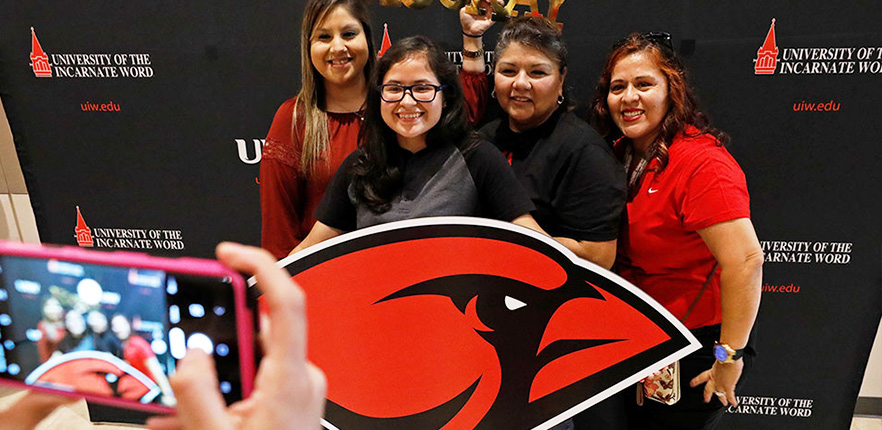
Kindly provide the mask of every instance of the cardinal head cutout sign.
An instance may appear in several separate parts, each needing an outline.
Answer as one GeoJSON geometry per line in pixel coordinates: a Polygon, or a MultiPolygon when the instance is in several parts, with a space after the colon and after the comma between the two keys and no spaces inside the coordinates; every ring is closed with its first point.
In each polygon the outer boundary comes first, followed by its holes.
{"type": "Polygon", "coordinates": [[[475,218],[439,217],[390,223],[345,234],[280,261],[306,293],[308,324],[308,358],[325,372],[329,384],[324,425],[330,429],[434,429],[547,429],[634,383],[646,375],[688,354],[700,346],[693,336],[667,311],[637,288],[612,273],[579,258],[552,239],[512,224],[475,218]]]}

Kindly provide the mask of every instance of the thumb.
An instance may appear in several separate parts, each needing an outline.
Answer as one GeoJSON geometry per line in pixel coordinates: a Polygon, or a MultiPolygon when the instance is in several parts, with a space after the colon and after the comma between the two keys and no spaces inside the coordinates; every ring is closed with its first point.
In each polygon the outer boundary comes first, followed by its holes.
{"type": "Polygon", "coordinates": [[[228,420],[224,401],[219,391],[215,367],[212,358],[200,350],[189,350],[184,358],[179,363],[176,374],[169,380],[177,400],[177,416],[185,429],[192,430],[204,430],[227,429],[231,428],[228,420]]]}
{"type": "Polygon", "coordinates": [[[690,385],[691,387],[695,387],[703,383],[706,383],[709,379],[711,370],[706,370],[694,378],[690,381],[690,385]]]}

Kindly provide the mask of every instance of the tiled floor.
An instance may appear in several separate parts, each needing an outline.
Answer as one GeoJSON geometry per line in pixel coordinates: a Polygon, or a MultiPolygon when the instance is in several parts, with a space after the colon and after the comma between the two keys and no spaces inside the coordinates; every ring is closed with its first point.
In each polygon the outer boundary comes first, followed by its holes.
{"type": "Polygon", "coordinates": [[[852,422],[851,430],[882,430],[882,418],[878,417],[855,417],[852,422]]]}

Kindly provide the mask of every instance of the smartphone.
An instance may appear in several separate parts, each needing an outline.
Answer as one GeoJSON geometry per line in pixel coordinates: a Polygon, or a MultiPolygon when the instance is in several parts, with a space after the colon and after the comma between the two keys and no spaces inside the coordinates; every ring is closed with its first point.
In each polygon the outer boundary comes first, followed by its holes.
{"type": "Polygon", "coordinates": [[[644,398],[668,405],[674,405],[679,401],[681,396],[680,375],[680,368],[678,360],[660,370],[652,381],[647,381],[642,383],[638,383],[637,400],[637,404],[642,406],[644,398]]]}
{"type": "Polygon", "coordinates": [[[91,251],[73,247],[51,247],[0,241],[0,384],[24,387],[82,397],[95,402],[158,413],[172,412],[176,401],[167,380],[175,371],[176,364],[190,348],[202,349],[214,358],[218,374],[219,388],[228,404],[247,397],[251,392],[254,375],[254,317],[246,302],[246,286],[240,274],[216,261],[190,258],[159,258],[136,253],[91,251]]]}

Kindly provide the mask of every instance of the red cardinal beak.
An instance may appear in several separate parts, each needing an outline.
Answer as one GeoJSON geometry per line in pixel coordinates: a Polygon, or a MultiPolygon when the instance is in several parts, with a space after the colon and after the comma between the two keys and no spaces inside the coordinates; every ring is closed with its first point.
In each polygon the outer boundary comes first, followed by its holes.
{"type": "Polygon", "coordinates": [[[604,300],[582,297],[573,299],[563,304],[551,317],[540,343],[537,355],[553,353],[554,344],[583,343],[587,347],[555,357],[536,374],[530,390],[529,401],[534,401],[614,365],[664,342],[671,338],[663,330],[636,309],[601,288],[587,283],[603,295],[604,300]]]}

